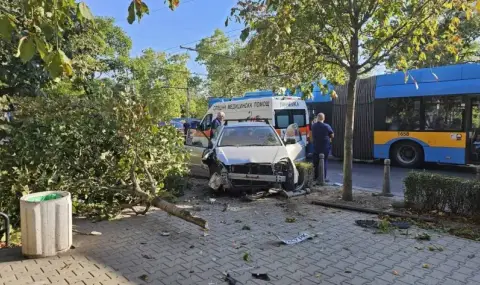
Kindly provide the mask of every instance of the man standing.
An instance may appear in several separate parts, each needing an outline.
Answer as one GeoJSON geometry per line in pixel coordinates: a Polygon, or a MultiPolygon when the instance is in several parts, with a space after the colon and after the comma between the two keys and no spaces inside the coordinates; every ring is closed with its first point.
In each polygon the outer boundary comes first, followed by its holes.
{"type": "Polygon", "coordinates": [[[225,113],[223,112],[219,112],[218,111],[217,116],[212,122],[212,127],[211,125],[212,133],[212,137],[213,137],[218,127],[222,126],[223,125],[223,121],[225,118],[225,113]]]}
{"type": "Polygon", "coordinates": [[[325,116],[322,112],[317,115],[317,122],[312,125],[312,134],[314,150],[313,153],[313,160],[315,172],[315,179],[317,181],[319,173],[319,168],[318,170],[320,160],[319,157],[320,154],[324,154],[324,176],[326,179],[327,173],[327,164],[331,146],[331,140],[334,136],[334,132],[329,124],[324,123],[325,116]]]}

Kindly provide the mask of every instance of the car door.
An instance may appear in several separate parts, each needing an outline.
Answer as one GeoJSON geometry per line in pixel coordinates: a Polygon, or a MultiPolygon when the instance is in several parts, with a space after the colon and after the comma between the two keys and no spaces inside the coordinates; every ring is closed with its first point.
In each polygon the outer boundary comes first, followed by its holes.
{"type": "Polygon", "coordinates": [[[293,161],[304,161],[306,158],[306,154],[305,147],[306,145],[302,138],[299,128],[297,124],[290,124],[287,128],[283,137],[286,149],[289,156],[293,161]]]}
{"type": "Polygon", "coordinates": [[[189,129],[187,132],[185,147],[190,154],[189,166],[190,168],[191,174],[197,176],[208,177],[209,173],[208,169],[202,162],[203,155],[208,147],[209,143],[209,136],[211,132],[211,128],[212,114],[207,114],[201,122],[196,129],[189,129]]]}

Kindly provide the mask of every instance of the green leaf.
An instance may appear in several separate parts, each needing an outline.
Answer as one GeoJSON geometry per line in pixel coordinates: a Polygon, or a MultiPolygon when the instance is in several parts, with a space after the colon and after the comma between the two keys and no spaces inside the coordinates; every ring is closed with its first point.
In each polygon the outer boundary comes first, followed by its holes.
{"type": "Polygon", "coordinates": [[[41,58],[44,59],[48,53],[47,43],[41,38],[40,38],[37,36],[35,36],[34,39],[37,50],[39,53],[41,58]]]}
{"type": "Polygon", "coordinates": [[[129,24],[132,24],[135,20],[135,5],[133,1],[132,1],[130,5],[129,6],[128,11],[128,15],[127,20],[129,24]]]}
{"type": "Polygon", "coordinates": [[[426,54],[423,52],[421,52],[419,56],[419,60],[424,61],[427,59],[426,54]]]}
{"type": "Polygon", "coordinates": [[[227,27],[229,23],[229,19],[227,18],[225,21],[225,27],[227,27]]]}
{"type": "Polygon", "coordinates": [[[140,1],[142,0],[135,0],[134,2],[136,13],[138,20],[139,21],[140,21],[144,14],[149,14],[149,10],[147,5],[143,2],[140,1]]]}
{"type": "Polygon", "coordinates": [[[12,32],[14,31],[15,25],[11,19],[6,15],[0,15],[0,38],[6,39],[9,40],[11,39],[12,32]]]}
{"type": "Polygon", "coordinates": [[[94,17],[91,11],[87,5],[83,2],[82,2],[78,4],[78,9],[82,17],[88,20],[93,20],[94,18],[94,17]]]}
{"type": "Polygon", "coordinates": [[[286,25],[285,28],[285,32],[286,30],[287,34],[290,34],[291,33],[291,29],[290,25],[286,25]]]}
{"type": "Polygon", "coordinates": [[[241,40],[244,41],[248,38],[250,32],[250,28],[246,27],[248,28],[246,28],[243,30],[242,31],[240,37],[241,40]]]}
{"type": "Polygon", "coordinates": [[[71,61],[65,54],[62,50],[58,50],[51,53],[46,57],[47,69],[47,70],[52,78],[59,78],[64,72],[67,76],[71,76],[73,73],[73,69],[71,63],[71,61]]]}
{"type": "Polygon", "coordinates": [[[20,58],[24,64],[25,63],[28,62],[34,56],[35,52],[35,46],[34,41],[32,37],[25,37],[21,38],[18,46],[17,53],[15,56],[20,58]]]}

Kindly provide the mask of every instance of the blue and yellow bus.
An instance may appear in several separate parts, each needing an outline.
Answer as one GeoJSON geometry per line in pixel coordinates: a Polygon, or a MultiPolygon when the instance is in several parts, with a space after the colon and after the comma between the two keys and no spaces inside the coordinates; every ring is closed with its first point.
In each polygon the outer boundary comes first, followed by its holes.
{"type": "Polygon", "coordinates": [[[425,162],[448,164],[474,164],[479,163],[480,147],[480,64],[463,64],[429,69],[422,69],[411,71],[407,74],[409,80],[405,83],[406,74],[402,72],[388,75],[377,76],[376,81],[374,108],[374,137],[373,156],[377,159],[384,159],[389,158],[399,165],[405,167],[416,167],[425,162]]]}

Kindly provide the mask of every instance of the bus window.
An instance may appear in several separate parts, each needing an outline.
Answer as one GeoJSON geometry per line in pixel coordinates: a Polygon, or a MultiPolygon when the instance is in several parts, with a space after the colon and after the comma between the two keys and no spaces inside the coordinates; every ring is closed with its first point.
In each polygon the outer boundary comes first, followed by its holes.
{"type": "Polygon", "coordinates": [[[465,108],[461,98],[457,97],[453,97],[439,96],[440,97],[425,98],[425,130],[450,131],[463,131],[464,110],[465,108]]]}
{"type": "Polygon", "coordinates": [[[405,131],[420,130],[420,98],[394,98],[388,100],[385,120],[387,131],[405,131]]]}

